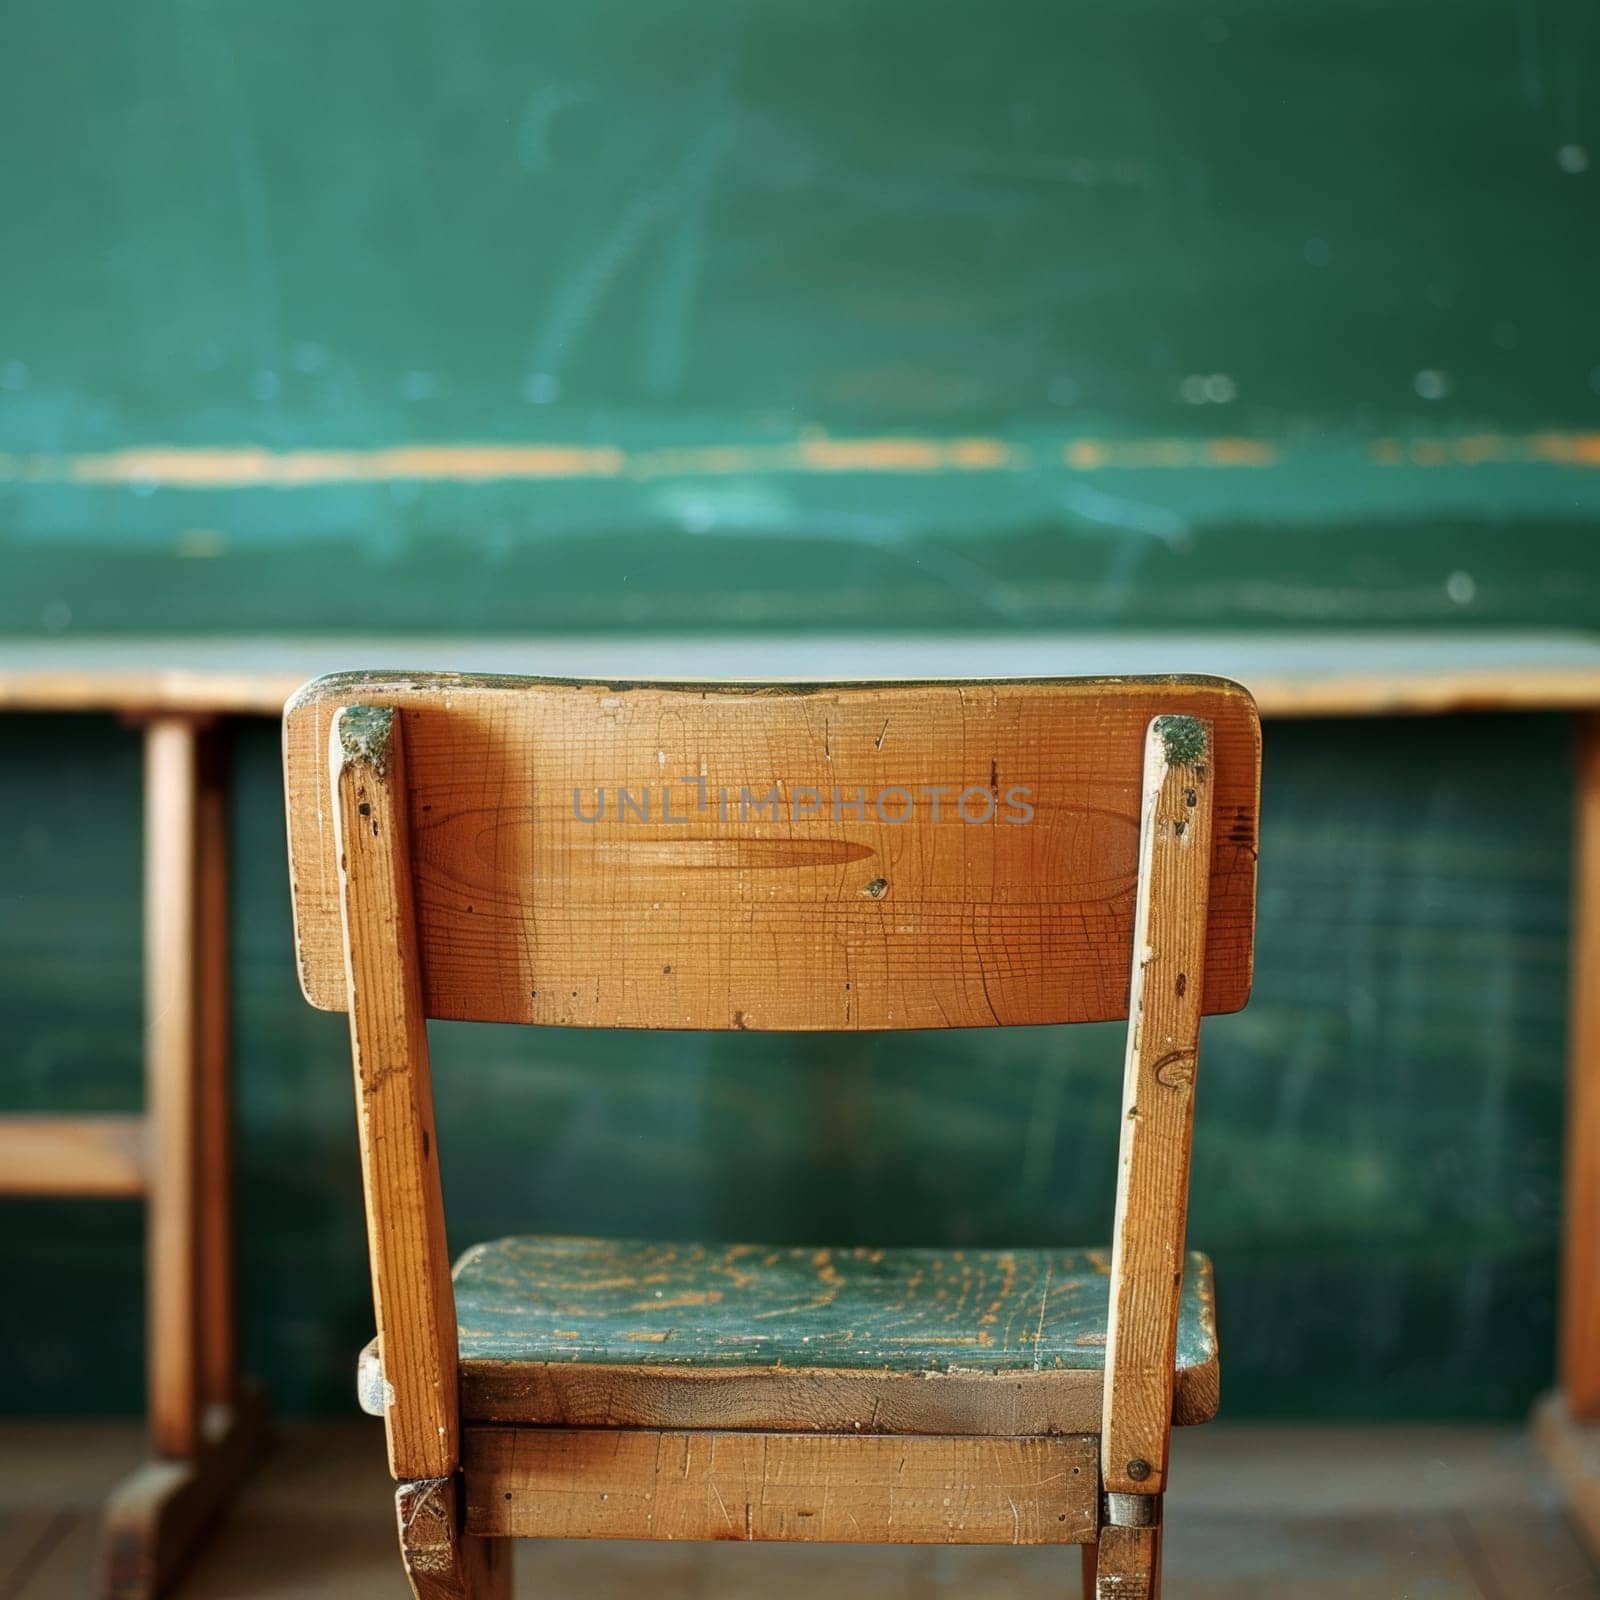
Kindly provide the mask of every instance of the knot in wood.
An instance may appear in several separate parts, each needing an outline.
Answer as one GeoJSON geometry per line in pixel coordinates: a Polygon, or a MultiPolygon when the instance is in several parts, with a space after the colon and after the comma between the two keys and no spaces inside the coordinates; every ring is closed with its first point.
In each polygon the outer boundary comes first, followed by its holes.
{"type": "Polygon", "coordinates": [[[1186,1088],[1193,1084],[1196,1068],[1196,1057],[1193,1051],[1174,1051],[1159,1059],[1152,1069],[1157,1082],[1168,1088],[1186,1088]]]}

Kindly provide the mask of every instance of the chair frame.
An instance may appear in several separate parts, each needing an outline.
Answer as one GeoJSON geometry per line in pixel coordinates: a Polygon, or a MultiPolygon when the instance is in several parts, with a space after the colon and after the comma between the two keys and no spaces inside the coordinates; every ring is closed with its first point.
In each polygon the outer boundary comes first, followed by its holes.
{"type": "Polygon", "coordinates": [[[344,960],[380,1365],[378,1375],[404,1564],[418,1600],[509,1600],[511,1536],[846,1539],[879,1542],[1079,1543],[1085,1594],[1105,1600],[1156,1595],[1170,1435],[1212,856],[1213,771],[1210,723],[1189,715],[1156,716],[1147,729],[1101,1431],[1095,1435],[995,1438],[461,1425],[455,1309],[438,1168],[419,942],[414,903],[403,724],[394,706],[347,704],[332,719],[327,797],[339,861],[344,960]],[[579,1504],[570,1488],[580,1478],[598,1491],[579,1504]],[[1003,1480],[998,1502],[977,1491],[1003,1480]]]}

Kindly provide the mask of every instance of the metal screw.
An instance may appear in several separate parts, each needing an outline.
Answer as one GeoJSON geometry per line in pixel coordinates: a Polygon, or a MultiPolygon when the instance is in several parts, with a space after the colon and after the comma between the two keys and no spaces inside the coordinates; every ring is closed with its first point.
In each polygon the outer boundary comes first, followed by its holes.
{"type": "Polygon", "coordinates": [[[1151,1472],[1150,1464],[1141,1458],[1134,1458],[1128,1462],[1126,1469],[1127,1476],[1134,1481],[1142,1481],[1148,1478],[1151,1472]]]}

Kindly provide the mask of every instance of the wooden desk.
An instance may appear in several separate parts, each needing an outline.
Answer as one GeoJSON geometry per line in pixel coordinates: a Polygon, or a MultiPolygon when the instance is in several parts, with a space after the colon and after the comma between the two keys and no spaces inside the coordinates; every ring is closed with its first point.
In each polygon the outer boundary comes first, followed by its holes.
{"type": "Polygon", "coordinates": [[[631,679],[787,678],[796,680],[1210,672],[1245,682],[1267,717],[1426,715],[1476,711],[1572,712],[1578,724],[1568,1155],[1560,1391],[1540,1404],[1537,1429],[1596,1551],[1600,1553],[1600,640],[1572,633],[1009,636],[847,638],[819,636],[555,638],[89,639],[0,644],[0,711],[110,712],[141,720],[146,734],[147,1111],[144,1118],[0,1118],[0,1185],[11,1192],[146,1194],[149,1208],[151,1462],[114,1498],[108,1514],[108,1594],[151,1595],[176,1571],[208,1515],[227,1497],[252,1456],[260,1403],[236,1379],[232,1326],[228,1151],[225,811],[227,718],[278,716],[285,698],[306,679],[330,670],[388,667],[631,679]]]}
{"type": "Polygon", "coordinates": [[[126,1480],[107,1506],[101,1589],[118,1600],[145,1600],[164,1589],[181,1569],[199,1534],[232,1492],[257,1452],[265,1414],[261,1395],[238,1377],[233,1302],[226,804],[228,779],[225,734],[213,715],[138,700],[124,708],[142,722],[144,743],[145,1109],[143,1116],[0,1116],[0,1194],[144,1197],[146,1202],[147,1386],[152,1459],[126,1480]]]}
{"type": "Polygon", "coordinates": [[[1590,710],[1600,708],[1600,639],[1574,633],[1307,633],[1302,635],[1150,634],[842,637],[823,635],[552,637],[541,640],[425,636],[324,638],[104,638],[0,643],[0,709],[274,716],[295,687],[321,672],[389,667],[632,679],[776,678],[798,680],[1196,672],[1230,676],[1250,687],[1264,716],[1409,715],[1481,710],[1590,710]]]}

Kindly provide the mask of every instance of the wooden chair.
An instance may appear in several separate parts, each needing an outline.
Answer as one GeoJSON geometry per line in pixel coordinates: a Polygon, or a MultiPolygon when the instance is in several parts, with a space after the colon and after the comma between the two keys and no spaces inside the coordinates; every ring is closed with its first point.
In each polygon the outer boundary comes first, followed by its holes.
{"type": "Polygon", "coordinates": [[[1256,708],[1237,684],[1198,678],[795,686],[666,686],[379,674],[320,678],[290,701],[285,721],[290,844],[301,982],[312,1005],[349,1012],[377,1327],[361,1388],[386,1425],[404,1563],[417,1597],[506,1597],[513,1536],[1081,1544],[1086,1595],[1155,1594],[1171,1424],[1206,1421],[1219,1399],[1210,1265],[1184,1245],[1199,1019],[1244,1005],[1251,977],[1259,759],[1256,708]],[[449,1269],[425,1025],[428,1017],[575,1026],[762,1030],[904,1029],[1076,1022],[1130,1017],[1110,1250],[830,1250],[511,1237],[470,1249],[449,1269]]]}

